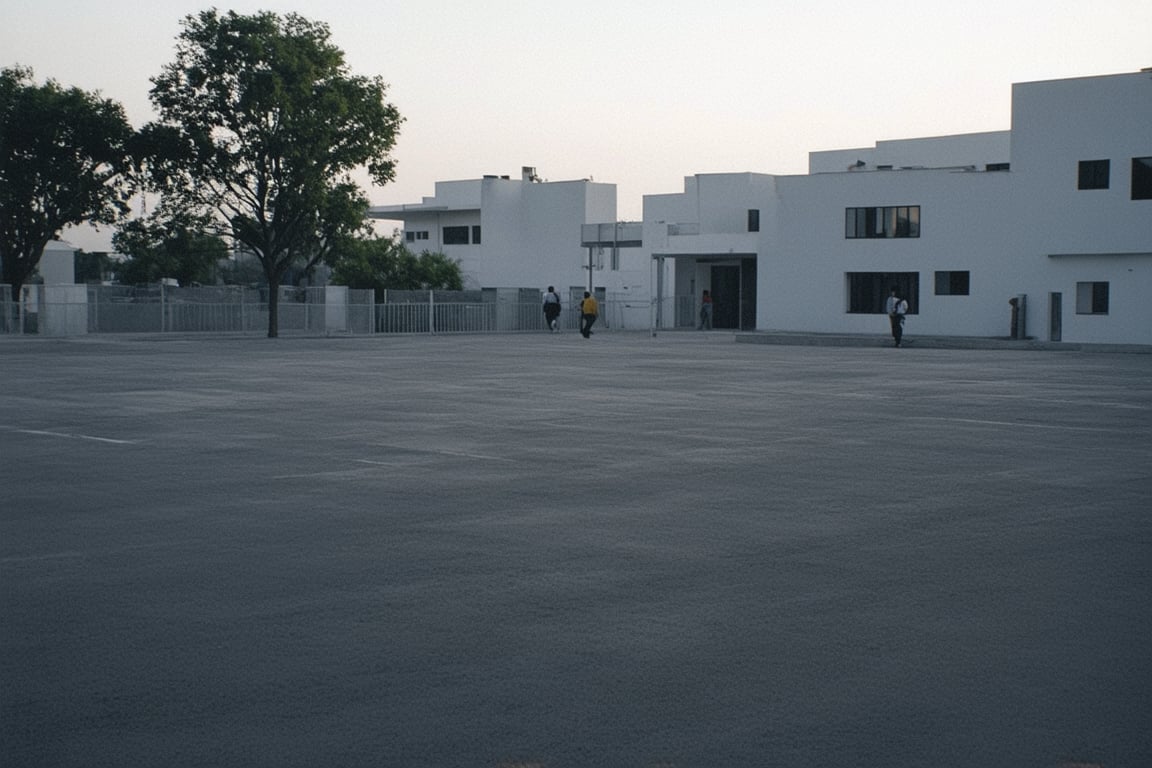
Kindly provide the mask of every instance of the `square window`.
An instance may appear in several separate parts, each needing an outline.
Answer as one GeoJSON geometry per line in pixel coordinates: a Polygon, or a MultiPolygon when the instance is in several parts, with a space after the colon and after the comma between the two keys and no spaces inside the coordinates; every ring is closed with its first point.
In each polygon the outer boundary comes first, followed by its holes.
{"type": "Polygon", "coordinates": [[[1152,157],[1140,157],[1132,159],[1131,200],[1145,200],[1152,199],[1152,157]]]}
{"type": "Polygon", "coordinates": [[[1099,160],[1080,161],[1078,167],[1078,190],[1087,190],[1108,189],[1110,182],[1110,160],[1099,160]]]}
{"type": "Polygon", "coordinates": [[[969,295],[970,273],[966,271],[936,271],[935,276],[935,295],[969,295]]]}
{"type": "Polygon", "coordinates": [[[1076,314],[1109,314],[1109,282],[1078,282],[1076,294],[1076,314]]]}

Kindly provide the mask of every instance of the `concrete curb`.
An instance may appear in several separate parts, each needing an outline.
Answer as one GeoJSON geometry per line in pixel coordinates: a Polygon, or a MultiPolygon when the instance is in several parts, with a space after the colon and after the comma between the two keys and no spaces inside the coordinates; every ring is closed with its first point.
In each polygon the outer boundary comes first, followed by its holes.
{"type": "MultiPolygon", "coordinates": [[[[902,347],[929,349],[965,349],[1107,353],[1152,354],[1152,345],[1124,344],[1102,344],[1051,342],[1034,339],[1014,339],[994,337],[905,336],[902,347]]],[[[736,343],[749,343],[798,346],[871,347],[893,347],[890,337],[878,335],[809,333],[774,331],[739,332],[735,336],[736,343]]]]}

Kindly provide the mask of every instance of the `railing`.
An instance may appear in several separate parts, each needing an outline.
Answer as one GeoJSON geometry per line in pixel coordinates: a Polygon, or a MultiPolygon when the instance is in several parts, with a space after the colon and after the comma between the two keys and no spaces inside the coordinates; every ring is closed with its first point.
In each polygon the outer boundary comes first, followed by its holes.
{"type": "MultiPolygon", "coordinates": [[[[24,288],[21,302],[13,301],[6,286],[0,286],[0,333],[62,336],[88,334],[144,333],[219,333],[262,334],[268,329],[268,289],[234,287],[180,288],[168,286],[32,286],[24,288]]],[[[285,334],[430,334],[542,332],[548,330],[540,302],[486,301],[453,301],[451,292],[426,292],[424,301],[416,301],[409,292],[405,300],[375,304],[373,291],[281,288],[278,305],[278,330],[285,334]]],[[[644,330],[652,328],[659,315],[664,328],[693,328],[697,322],[695,301],[689,296],[667,297],[659,314],[654,302],[611,294],[600,302],[599,330],[644,330]]],[[[560,331],[576,331],[581,323],[577,305],[567,302],[557,323],[560,331]]]]}

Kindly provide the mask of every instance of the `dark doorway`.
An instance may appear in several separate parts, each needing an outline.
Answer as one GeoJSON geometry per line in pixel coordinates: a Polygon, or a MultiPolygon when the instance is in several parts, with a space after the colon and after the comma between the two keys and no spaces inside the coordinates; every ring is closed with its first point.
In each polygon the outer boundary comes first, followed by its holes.
{"type": "Polygon", "coordinates": [[[1049,309],[1050,321],[1050,326],[1049,341],[1058,342],[1062,340],[1062,293],[1053,291],[1050,295],[1050,305],[1049,309]]]}
{"type": "Polygon", "coordinates": [[[742,287],[740,321],[740,330],[747,331],[756,330],[756,311],[757,261],[753,258],[746,258],[741,260],[741,283],[742,287]]]}
{"type": "Polygon", "coordinates": [[[740,266],[732,266],[712,266],[710,275],[711,293],[713,300],[713,328],[724,329],[739,329],[740,317],[740,266]]]}

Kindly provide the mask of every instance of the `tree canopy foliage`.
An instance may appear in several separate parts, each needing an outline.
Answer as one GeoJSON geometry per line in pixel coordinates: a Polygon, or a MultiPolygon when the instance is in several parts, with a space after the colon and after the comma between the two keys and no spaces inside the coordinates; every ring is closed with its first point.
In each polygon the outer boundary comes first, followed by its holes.
{"type": "Polygon", "coordinates": [[[464,287],[459,265],[442,253],[425,251],[417,255],[395,239],[383,237],[353,241],[345,244],[333,265],[332,282],[360,289],[374,289],[378,298],[383,297],[385,290],[417,290],[421,289],[460,290],[464,287]]]}
{"type": "Polygon", "coordinates": [[[119,282],[127,284],[155,283],[164,278],[175,278],[182,287],[195,282],[208,282],[214,278],[217,263],[229,255],[227,244],[219,237],[204,233],[203,222],[178,217],[165,220],[136,220],[123,225],[113,238],[113,244],[117,251],[130,258],[117,268],[119,282]]]}
{"type": "Polygon", "coordinates": [[[112,224],[126,214],[132,191],[132,149],[134,133],[119,103],[74,87],[66,88],[51,80],[37,86],[30,68],[14,67],[0,70],[0,258],[2,278],[17,294],[36,268],[49,241],[57,238],[66,226],[85,223],[112,224]]]}
{"type": "MultiPolygon", "coordinates": [[[[328,26],[293,14],[258,13],[249,16],[210,10],[184,18],[174,60],[154,79],[150,97],[160,119],[142,132],[150,157],[150,178],[173,210],[211,213],[223,233],[259,259],[270,287],[278,285],[290,266],[307,269],[330,254],[335,246],[364,231],[367,200],[352,179],[351,172],[365,168],[374,183],[385,184],[394,177],[394,162],[390,156],[402,120],[396,108],[385,101],[387,87],[380,79],[351,75],[341,50],[332,44],[328,26]]],[[[277,290],[270,294],[269,337],[278,335],[277,290]]]]}

